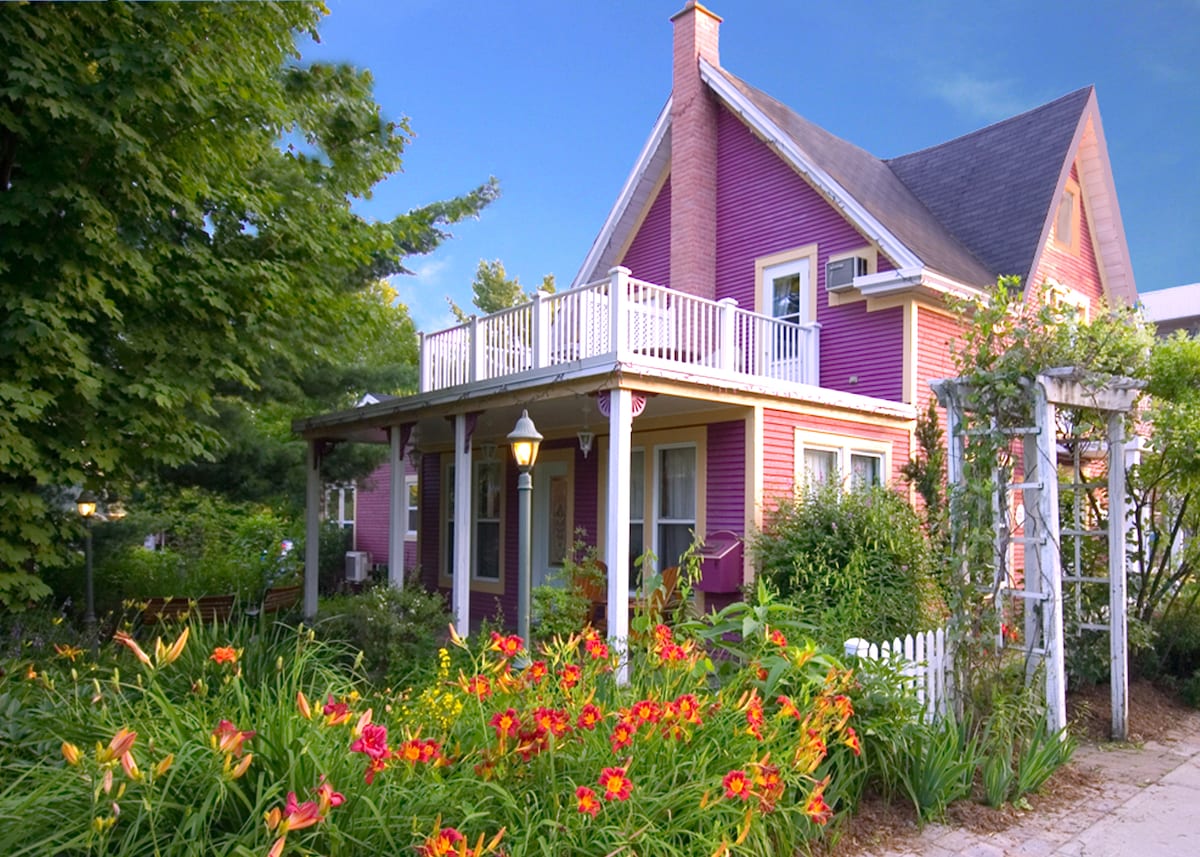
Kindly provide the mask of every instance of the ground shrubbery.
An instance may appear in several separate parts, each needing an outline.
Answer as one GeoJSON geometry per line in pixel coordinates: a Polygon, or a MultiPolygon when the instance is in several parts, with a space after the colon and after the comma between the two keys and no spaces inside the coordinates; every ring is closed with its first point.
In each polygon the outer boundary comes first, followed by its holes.
{"type": "Polygon", "coordinates": [[[837,648],[850,636],[882,641],[941,624],[943,609],[934,575],[934,557],[916,513],[903,498],[885,487],[845,491],[837,484],[815,487],[795,499],[782,501],[751,545],[762,567],[761,575],[784,601],[798,606],[820,635],[821,641],[837,648]]]}

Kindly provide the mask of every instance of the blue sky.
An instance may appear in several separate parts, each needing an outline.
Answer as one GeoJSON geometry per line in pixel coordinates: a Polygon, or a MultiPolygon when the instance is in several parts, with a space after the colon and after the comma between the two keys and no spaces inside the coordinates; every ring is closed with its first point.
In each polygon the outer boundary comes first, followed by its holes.
{"type": "MultiPolygon", "coordinates": [[[[386,181],[360,210],[379,219],[465,191],[496,175],[503,195],[433,254],[411,260],[416,275],[395,282],[419,329],[433,331],[452,324],[444,296],[468,306],[471,280],[479,259],[499,259],[529,289],[554,272],[561,290],[573,280],[670,91],[671,17],[684,0],[504,2],[476,0],[331,0],[318,45],[305,47],[304,60],[347,61],[374,73],[377,98],[388,118],[408,117],[415,134],[400,174],[386,181]]],[[[1089,84],[1095,84],[1139,290],[1200,281],[1200,51],[1200,0],[1053,2],[946,0],[919,2],[713,0],[708,6],[721,17],[721,65],[823,127],[883,158],[946,141],[1089,84]]]]}

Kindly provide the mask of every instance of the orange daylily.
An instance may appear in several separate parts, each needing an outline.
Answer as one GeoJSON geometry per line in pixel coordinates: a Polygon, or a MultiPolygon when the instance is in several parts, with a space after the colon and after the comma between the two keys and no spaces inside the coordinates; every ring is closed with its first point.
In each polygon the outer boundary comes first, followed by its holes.
{"type": "Polygon", "coordinates": [[[213,649],[210,659],[219,665],[228,663],[235,665],[239,658],[239,650],[231,646],[220,646],[213,649]]]}

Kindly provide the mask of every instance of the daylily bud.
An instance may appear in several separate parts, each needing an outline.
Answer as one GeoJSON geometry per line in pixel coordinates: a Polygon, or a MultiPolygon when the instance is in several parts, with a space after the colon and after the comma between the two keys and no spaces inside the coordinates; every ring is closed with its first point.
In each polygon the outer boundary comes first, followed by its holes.
{"type": "Polygon", "coordinates": [[[247,753],[233,769],[230,774],[231,779],[238,779],[244,775],[248,769],[252,761],[253,757],[253,753],[247,753]]]}
{"type": "Polygon", "coordinates": [[[309,702],[302,691],[298,691],[296,701],[301,716],[308,720],[312,719],[313,713],[309,702]]]}
{"type": "Polygon", "coordinates": [[[75,745],[69,742],[64,741],[62,744],[62,754],[69,765],[76,766],[80,763],[82,755],[80,749],[75,745]]]}
{"type": "Polygon", "coordinates": [[[174,758],[173,754],[169,754],[157,764],[154,769],[155,777],[160,777],[164,775],[173,763],[174,758]]]}

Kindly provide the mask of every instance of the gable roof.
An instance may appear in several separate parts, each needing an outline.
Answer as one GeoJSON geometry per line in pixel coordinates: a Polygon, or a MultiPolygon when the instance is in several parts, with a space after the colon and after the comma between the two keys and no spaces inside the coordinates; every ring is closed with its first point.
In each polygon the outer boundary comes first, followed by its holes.
{"type": "MultiPolygon", "coordinates": [[[[1000,275],[1017,275],[1026,283],[1036,272],[1056,208],[1075,159],[1079,159],[1084,198],[1097,248],[1101,273],[1110,296],[1134,301],[1136,292],[1093,87],[1085,87],[1034,109],[933,147],[884,161],[814,124],[767,94],[701,58],[700,75],[717,97],[830,201],[901,269],[892,279],[913,282],[934,273],[953,286],[987,290],[1000,275]]],[[[604,275],[619,259],[670,162],[670,111],[668,102],[609,216],[572,284],[579,285],[604,275]]]]}
{"type": "Polygon", "coordinates": [[[922,200],[926,207],[950,233],[973,250],[993,276],[1014,274],[1028,280],[1047,218],[1058,198],[1055,192],[1060,175],[1069,157],[1084,107],[1091,97],[1092,87],[1084,87],[1047,104],[950,141],[887,161],[891,171],[922,200]]]}

